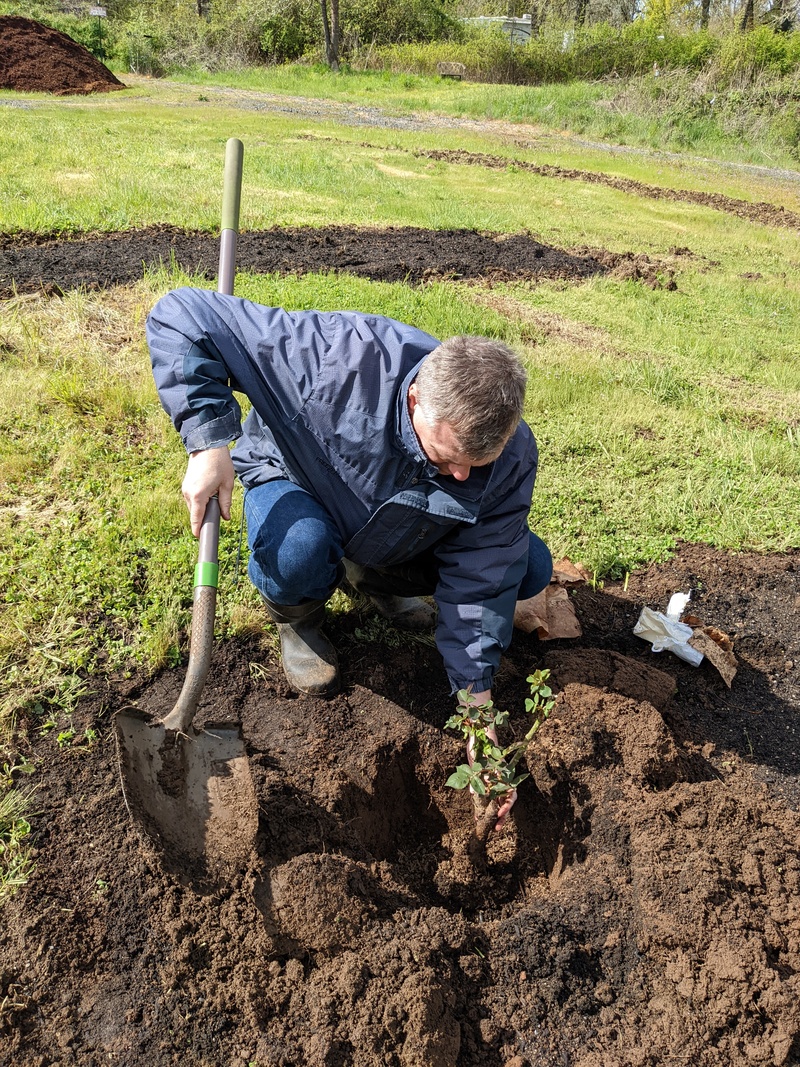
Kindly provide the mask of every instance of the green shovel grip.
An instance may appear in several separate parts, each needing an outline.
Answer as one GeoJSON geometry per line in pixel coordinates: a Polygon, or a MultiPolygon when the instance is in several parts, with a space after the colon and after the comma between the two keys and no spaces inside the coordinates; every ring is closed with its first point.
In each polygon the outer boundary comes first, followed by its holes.
{"type": "Polygon", "coordinates": [[[209,587],[218,588],[219,567],[217,563],[207,562],[198,562],[195,568],[194,575],[194,587],[209,587]]]}

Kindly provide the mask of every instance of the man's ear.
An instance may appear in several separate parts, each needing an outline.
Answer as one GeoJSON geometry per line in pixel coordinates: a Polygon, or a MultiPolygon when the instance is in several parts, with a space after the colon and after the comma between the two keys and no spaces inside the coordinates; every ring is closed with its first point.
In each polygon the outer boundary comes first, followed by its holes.
{"type": "Polygon", "coordinates": [[[410,384],[408,391],[408,402],[409,412],[412,413],[419,402],[418,399],[416,382],[415,381],[410,384]]]}

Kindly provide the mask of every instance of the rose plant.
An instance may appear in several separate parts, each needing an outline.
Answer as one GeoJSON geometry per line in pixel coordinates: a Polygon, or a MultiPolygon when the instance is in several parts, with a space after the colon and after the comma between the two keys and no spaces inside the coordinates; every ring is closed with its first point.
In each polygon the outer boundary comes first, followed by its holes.
{"type": "Polygon", "coordinates": [[[459,731],[467,741],[468,763],[459,765],[446,784],[455,789],[469,788],[472,796],[476,819],[476,837],[483,847],[496,821],[501,804],[529,775],[517,772],[517,765],[543,723],[549,717],[555,702],[548,682],[550,673],[547,669],[536,671],[526,679],[530,686],[530,697],[525,700],[525,710],[533,720],[523,739],[504,747],[500,746],[497,731],[508,723],[508,713],[495,708],[491,700],[479,704],[467,689],[458,692],[459,710],[445,724],[446,728],[459,731]]]}

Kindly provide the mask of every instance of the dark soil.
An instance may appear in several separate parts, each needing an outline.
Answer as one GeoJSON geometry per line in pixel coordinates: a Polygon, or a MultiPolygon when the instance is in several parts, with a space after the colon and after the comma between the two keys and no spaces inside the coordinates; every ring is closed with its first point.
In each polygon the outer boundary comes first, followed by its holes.
{"type": "MultiPolygon", "coordinates": [[[[427,230],[409,227],[378,229],[335,226],[319,228],[294,228],[242,233],[237,240],[237,270],[301,274],[313,271],[344,271],[379,281],[419,283],[435,279],[582,279],[601,274],[640,281],[653,288],[675,289],[675,274],[680,254],[660,262],[646,256],[589,249],[569,251],[542,244],[529,236],[481,233],[471,230],[427,230]]],[[[65,240],[62,235],[26,233],[0,235],[0,298],[14,292],[56,292],[75,287],[98,288],[135,281],[141,277],[143,266],[154,267],[174,261],[190,274],[212,279],[217,274],[220,240],[213,234],[190,232],[169,225],[118,233],[81,235],[65,240]]]]}
{"type": "Polygon", "coordinates": [[[521,732],[527,673],[541,665],[552,668],[558,702],[534,749],[510,827],[490,841],[488,868],[476,869],[466,857],[471,800],[443,786],[462,749],[441,727],[452,706],[436,649],[372,626],[364,603],[329,621],[343,665],[343,692],[327,701],[300,697],[286,688],[270,642],[256,638],[219,643],[199,718],[241,722],[259,805],[259,833],[250,859],[220,886],[201,886],[137,836],[122,801],[111,722],[114,711],[131,704],[160,714],[172,707],[183,681],[182,669],[151,678],[98,678],[74,716],[75,729],[96,728],[100,742],[63,751],[28,722],[27,753],[37,761],[36,873],[6,906],[0,941],[0,1060],[18,1067],[76,1064],[374,1067],[621,1067],[629,1065],[779,1065],[800,1063],[800,627],[800,555],[734,555],[686,544],[671,561],[630,576],[630,583],[574,593],[584,638],[547,644],[517,632],[497,680],[497,701],[512,711],[511,731],[521,732]],[[667,653],[655,655],[631,631],[643,603],[663,610],[671,592],[692,589],[696,614],[733,635],[741,666],[730,691],[709,664],[692,669],[667,653]]]}
{"type": "Polygon", "coordinates": [[[125,87],[88,49],[65,34],[33,20],[15,16],[1,16],[0,21],[0,88],[26,92],[42,92],[57,95],[77,95],[117,90],[125,87]]]}

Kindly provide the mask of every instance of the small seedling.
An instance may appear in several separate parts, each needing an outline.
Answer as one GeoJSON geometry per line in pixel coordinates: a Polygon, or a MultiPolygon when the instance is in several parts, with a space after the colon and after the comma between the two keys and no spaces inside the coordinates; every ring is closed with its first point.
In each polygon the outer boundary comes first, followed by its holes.
{"type": "Polygon", "coordinates": [[[57,718],[52,713],[39,725],[39,732],[40,736],[44,736],[47,734],[59,724],[57,718]]]}
{"type": "Polygon", "coordinates": [[[532,716],[533,721],[523,740],[501,749],[496,737],[497,728],[506,725],[509,713],[496,710],[492,701],[479,705],[469,691],[463,690],[458,693],[460,711],[448,720],[445,728],[458,729],[467,740],[472,756],[472,764],[462,764],[447,781],[447,785],[460,790],[469,785],[478,796],[498,797],[516,787],[529,775],[514,773],[516,765],[543,723],[548,717],[554,704],[551,688],[546,684],[549,677],[549,671],[541,670],[526,678],[531,688],[531,696],[525,700],[525,711],[532,716]]]}
{"type": "Polygon", "coordinates": [[[526,679],[530,686],[531,696],[525,700],[525,709],[532,719],[530,727],[522,740],[502,748],[497,738],[497,729],[505,725],[508,719],[508,713],[496,710],[491,700],[479,705],[470,692],[463,690],[458,693],[459,711],[447,721],[446,728],[460,731],[467,741],[472,763],[461,764],[445,783],[455,789],[470,788],[475,802],[479,839],[485,840],[496,817],[499,798],[517,788],[529,775],[525,773],[517,773],[516,766],[543,723],[549,717],[555,702],[548,682],[550,671],[538,670],[526,679]]]}
{"type": "Polygon", "coordinates": [[[497,797],[514,788],[524,779],[525,775],[519,777],[509,776],[508,751],[501,749],[496,739],[497,728],[506,725],[509,713],[496,710],[491,700],[479,705],[470,692],[463,690],[458,693],[460,710],[447,721],[446,728],[459,730],[467,741],[473,762],[460,765],[447,781],[447,785],[459,790],[468,787],[479,796],[497,797]]]}
{"type": "Polygon", "coordinates": [[[57,738],[57,743],[60,748],[65,748],[71,745],[76,735],[75,728],[69,727],[68,728],[58,733],[57,738]]]}
{"type": "Polygon", "coordinates": [[[0,773],[0,788],[5,789],[10,789],[14,786],[15,775],[22,774],[29,775],[35,773],[35,765],[23,755],[18,762],[9,760],[3,763],[0,773]]]}

